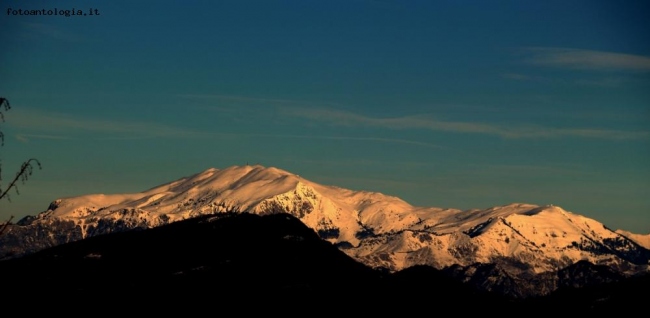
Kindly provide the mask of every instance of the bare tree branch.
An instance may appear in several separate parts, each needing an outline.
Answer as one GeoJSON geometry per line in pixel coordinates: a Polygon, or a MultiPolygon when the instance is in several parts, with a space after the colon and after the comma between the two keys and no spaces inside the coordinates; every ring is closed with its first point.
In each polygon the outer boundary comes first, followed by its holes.
{"type": "Polygon", "coordinates": [[[7,229],[12,220],[14,216],[12,215],[5,223],[0,225],[0,236],[7,229]]]}
{"type": "MultiPolygon", "coordinates": [[[[8,111],[11,107],[9,102],[6,98],[2,97],[0,97],[0,119],[3,123],[4,121],[4,114],[2,108],[4,108],[4,111],[8,111]]],[[[2,131],[0,131],[0,145],[4,145],[4,135],[2,131]]]]}
{"type": "MultiPolygon", "coordinates": [[[[13,188],[16,192],[16,194],[19,194],[17,183],[20,180],[24,184],[32,174],[35,165],[40,169],[42,169],[41,163],[36,158],[32,158],[24,162],[23,162],[19,170],[9,184],[3,191],[2,186],[2,166],[0,161],[0,200],[5,198],[10,201],[9,191],[13,188]]],[[[11,106],[7,98],[0,97],[0,121],[4,123],[4,112],[10,110],[11,106]]],[[[12,215],[8,220],[0,225],[0,235],[6,231],[13,217],[12,215]]],[[[4,145],[4,135],[2,131],[0,131],[0,146],[4,145]]]]}
{"type": "MultiPolygon", "coordinates": [[[[10,202],[9,190],[13,187],[18,195],[19,193],[18,188],[16,184],[19,179],[24,183],[32,175],[33,169],[33,162],[37,165],[39,169],[43,169],[40,163],[35,157],[23,162],[20,169],[14,178],[9,185],[4,191],[0,188],[0,200],[6,197],[10,202]]],[[[0,182],[1,180],[1,167],[0,170],[0,182]]]]}

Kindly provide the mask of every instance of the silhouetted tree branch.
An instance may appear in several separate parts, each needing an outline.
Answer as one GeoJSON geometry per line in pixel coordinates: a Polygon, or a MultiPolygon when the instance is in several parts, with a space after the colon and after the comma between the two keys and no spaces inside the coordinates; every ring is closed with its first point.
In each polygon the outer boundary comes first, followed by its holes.
{"type": "MultiPolygon", "coordinates": [[[[0,185],[0,200],[6,197],[10,202],[9,190],[13,187],[18,195],[19,193],[18,188],[16,184],[19,179],[24,183],[31,175],[33,171],[33,164],[36,164],[41,170],[41,163],[36,159],[32,158],[22,163],[20,170],[16,174],[16,175],[7,188],[3,191],[0,185]]],[[[2,180],[1,175],[1,166],[0,169],[0,181],[2,180]]]]}
{"type": "Polygon", "coordinates": [[[4,224],[0,225],[0,235],[4,232],[10,223],[13,218],[13,214],[4,224]]]}
{"type": "MultiPolygon", "coordinates": [[[[0,121],[4,122],[4,112],[9,110],[11,107],[9,102],[6,98],[2,97],[0,97],[0,121]],[[4,111],[3,109],[4,107],[4,111]]],[[[4,135],[2,131],[0,131],[0,145],[4,145],[4,135]]]]}
{"type": "MultiPolygon", "coordinates": [[[[17,183],[19,179],[24,184],[32,174],[35,164],[40,169],[42,169],[41,164],[37,159],[32,158],[22,163],[21,167],[15,176],[4,190],[2,187],[2,166],[0,161],[0,200],[5,199],[5,198],[11,202],[9,192],[12,188],[19,194],[17,183]]],[[[11,106],[8,100],[4,97],[0,97],[0,121],[4,123],[4,112],[10,110],[11,106]]],[[[5,231],[13,218],[13,215],[6,222],[0,225],[0,236],[5,231]]],[[[0,131],[0,146],[4,144],[4,135],[2,131],[0,131]]]]}

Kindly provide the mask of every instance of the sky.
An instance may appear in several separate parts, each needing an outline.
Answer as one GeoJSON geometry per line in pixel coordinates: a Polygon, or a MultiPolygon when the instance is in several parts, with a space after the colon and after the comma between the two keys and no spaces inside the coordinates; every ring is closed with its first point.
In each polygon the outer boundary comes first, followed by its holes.
{"type": "Polygon", "coordinates": [[[650,27],[650,1],[394,1],[390,0],[188,1],[1,0],[0,5],[0,94],[12,103],[0,127],[6,139],[0,150],[3,190],[25,159],[36,158],[42,164],[9,200],[0,201],[0,220],[41,213],[55,199],[86,194],[139,192],[207,169],[253,164],[284,169],[318,183],[397,196],[414,205],[464,209],[485,208],[517,202],[542,205],[553,204],[604,223],[608,228],[650,234],[650,27]]]}

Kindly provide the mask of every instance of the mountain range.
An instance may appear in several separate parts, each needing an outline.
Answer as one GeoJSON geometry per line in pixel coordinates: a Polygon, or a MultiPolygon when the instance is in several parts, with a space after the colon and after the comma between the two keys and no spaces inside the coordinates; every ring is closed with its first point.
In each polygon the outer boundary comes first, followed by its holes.
{"type": "Polygon", "coordinates": [[[423,265],[445,271],[451,276],[484,291],[493,291],[516,298],[549,294],[563,286],[584,287],[594,281],[606,283],[645,273],[650,269],[650,236],[612,230],[597,221],[552,205],[542,206],[518,203],[484,209],[463,210],[432,207],[415,207],[396,197],[374,192],[356,191],[319,184],[278,168],[246,165],[219,169],[211,169],[138,193],[105,195],[97,194],[59,199],[51,203],[47,210],[34,216],[26,217],[8,227],[6,233],[0,237],[0,257],[4,259],[17,258],[54,246],[115,232],[137,229],[147,229],[198,217],[227,213],[270,214],[290,214],[348,256],[369,267],[393,273],[423,265]],[[567,276],[567,270],[584,263],[602,267],[592,267],[567,276]],[[583,281],[576,281],[574,277],[584,277],[583,281]],[[573,277],[568,283],[566,277],[573,277]]]}
{"type": "Polygon", "coordinates": [[[354,260],[332,244],[321,239],[316,232],[291,215],[279,214],[261,216],[247,213],[221,213],[196,217],[149,229],[115,232],[52,247],[21,257],[0,261],[3,300],[9,310],[28,310],[32,313],[86,315],[100,311],[104,314],[165,314],[202,315],[207,312],[274,313],[285,315],[306,315],[316,310],[332,314],[340,312],[364,315],[398,312],[402,314],[429,314],[433,311],[483,315],[488,310],[506,317],[531,312],[538,314],[616,314],[636,314],[643,308],[646,295],[643,291],[650,285],[650,274],[623,279],[605,266],[581,261],[557,272],[560,283],[558,290],[546,296],[513,299],[504,295],[476,290],[471,283],[463,283],[454,278],[455,267],[439,270],[429,266],[415,266],[396,272],[370,268],[354,260]]]}

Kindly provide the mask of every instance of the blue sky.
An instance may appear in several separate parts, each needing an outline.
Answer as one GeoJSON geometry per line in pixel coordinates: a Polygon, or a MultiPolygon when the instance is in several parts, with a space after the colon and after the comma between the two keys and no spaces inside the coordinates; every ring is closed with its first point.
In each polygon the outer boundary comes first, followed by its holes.
{"type": "Polygon", "coordinates": [[[3,186],[25,158],[38,158],[44,166],[7,201],[0,202],[0,219],[41,213],[56,198],[93,193],[138,192],[206,169],[256,163],[288,170],[316,182],[395,195],[415,205],[470,209],[520,202],[555,205],[597,219],[609,227],[650,234],[650,43],[648,39],[650,3],[638,1],[335,1],[155,1],[2,1],[0,71],[0,93],[13,105],[1,127],[7,140],[1,150],[3,186]],[[15,14],[16,10],[56,10],[98,9],[99,16],[35,16],[15,14]]]}

